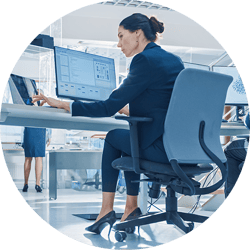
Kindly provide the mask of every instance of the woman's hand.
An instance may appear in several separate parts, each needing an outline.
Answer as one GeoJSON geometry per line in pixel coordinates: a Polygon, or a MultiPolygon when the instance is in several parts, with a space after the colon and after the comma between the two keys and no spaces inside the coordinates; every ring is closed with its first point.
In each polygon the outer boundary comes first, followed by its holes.
{"type": "Polygon", "coordinates": [[[46,102],[49,106],[58,108],[68,110],[66,111],[70,111],[70,109],[69,102],[65,102],[58,100],[57,100],[53,98],[44,96],[42,93],[39,93],[39,95],[34,95],[32,99],[32,103],[34,103],[38,101],[41,101],[40,106],[43,106],[46,102]]]}
{"type": "Polygon", "coordinates": [[[124,114],[128,116],[129,116],[129,109],[127,104],[125,107],[124,107],[119,111],[117,111],[121,114],[124,114]]]}
{"type": "Polygon", "coordinates": [[[34,103],[38,101],[42,101],[40,102],[40,106],[42,106],[46,103],[50,106],[59,108],[60,106],[61,101],[60,100],[56,100],[56,99],[44,96],[42,93],[37,94],[39,95],[34,95],[32,98],[32,103],[34,103]]]}

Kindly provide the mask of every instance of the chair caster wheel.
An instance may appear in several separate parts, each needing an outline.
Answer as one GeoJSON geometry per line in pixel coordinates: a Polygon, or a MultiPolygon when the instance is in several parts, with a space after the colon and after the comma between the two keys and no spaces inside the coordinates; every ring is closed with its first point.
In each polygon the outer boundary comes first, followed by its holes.
{"type": "Polygon", "coordinates": [[[191,232],[194,228],[194,222],[189,222],[191,223],[187,223],[189,227],[189,231],[187,232],[191,232]]]}
{"type": "Polygon", "coordinates": [[[129,228],[125,228],[125,232],[128,234],[133,234],[135,231],[135,227],[131,227],[129,228]]]}
{"type": "Polygon", "coordinates": [[[120,232],[119,231],[115,232],[115,239],[119,242],[121,242],[125,240],[127,236],[128,235],[124,232],[120,232]]]}

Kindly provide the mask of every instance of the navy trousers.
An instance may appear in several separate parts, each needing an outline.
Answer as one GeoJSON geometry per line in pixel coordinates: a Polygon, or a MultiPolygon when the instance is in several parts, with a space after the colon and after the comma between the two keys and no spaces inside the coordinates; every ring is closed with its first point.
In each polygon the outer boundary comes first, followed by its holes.
{"type": "MultiPolygon", "coordinates": [[[[115,192],[119,173],[119,170],[113,168],[111,164],[114,160],[123,156],[131,156],[130,135],[129,130],[121,129],[116,129],[110,131],[107,135],[105,141],[103,152],[102,161],[102,192],[115,192]]],[[[154,143],[144,150],[140,150],[140,158],[151,161],[162,163],[170,163],[165,152],[163,144],[162,137],[159,137],[154,143]]],[[[141,175],[131,171],[124,171],[125,180],[126,184],[127,195],[137,196],[139,191],[139,183],[133,183],[130,181],[139,180],[141,175]]]]}
{"type": "Polygon", "coordinates": [[[233,188],[241,172],[243,164],[245,160],[246,156],[246,150],[244,146],[245,142],[245,139],[237,139],[233,141],[232,141],[226,148],[224,152],[227,159],[228,165],[228,176],[225,185],[225,197],[227,197],[233,188]]]}

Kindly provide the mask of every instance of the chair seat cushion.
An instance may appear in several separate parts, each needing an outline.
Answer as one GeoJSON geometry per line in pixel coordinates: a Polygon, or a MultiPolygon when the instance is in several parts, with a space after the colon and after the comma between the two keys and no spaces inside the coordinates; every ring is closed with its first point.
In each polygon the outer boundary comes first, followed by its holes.
{"type": "MultiPolygon", "coordinates": [[[[162,174],[166,175],[177,176],[172,167],[170,164],[165,164],[153,162],[141,159],[140,160],[140,168],[146,172],[144,173],[153,173],[162,174]]],[[[214,169],[211,165],[207,164],[200,164],[196,165],[192,164],[180,164],[180,166],[187,176],[193,176],[200,175],[200,174],[209,172],[214,169]]],[[[116,169],[127,171],[134,171],[133,168],[133,158],[131,157],[123,157],[117,159],[112,162],[112,167],[116,169]]]]}

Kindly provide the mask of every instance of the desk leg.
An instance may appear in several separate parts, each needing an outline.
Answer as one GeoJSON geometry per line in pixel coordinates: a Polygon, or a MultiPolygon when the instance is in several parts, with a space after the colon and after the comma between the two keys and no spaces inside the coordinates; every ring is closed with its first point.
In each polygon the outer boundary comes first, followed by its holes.
{"type": "Polygon", "coordinates": [[[49,199],[53,199],[56,200],[57,198],[57,171],[55,162],[54,158],[54,154],[50,154],[49,161],[49,199]]]}

